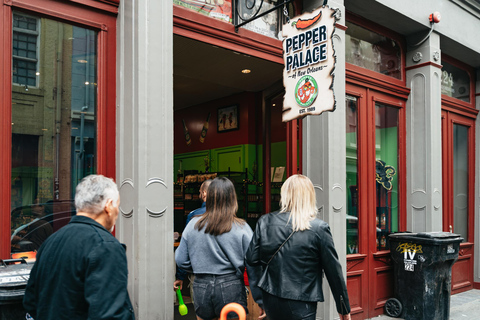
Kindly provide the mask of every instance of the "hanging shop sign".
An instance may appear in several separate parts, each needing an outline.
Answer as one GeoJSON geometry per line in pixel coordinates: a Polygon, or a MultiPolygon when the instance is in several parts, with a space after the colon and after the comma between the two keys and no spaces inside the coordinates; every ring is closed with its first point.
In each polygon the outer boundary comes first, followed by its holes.
{"type": "Polygon", "coordinates": [[[285,91],[282,120],[286,122],[309,115],[318,115],[325,111],[333,111],[335,107],[335,98],[333,88],[334,67],[336,61],[332,38],[334,32],[335,16],[335,11],[327,6],[323,6],[315,11],[298,16],[283,25],[283,29],[284,81],[285,91]]]}

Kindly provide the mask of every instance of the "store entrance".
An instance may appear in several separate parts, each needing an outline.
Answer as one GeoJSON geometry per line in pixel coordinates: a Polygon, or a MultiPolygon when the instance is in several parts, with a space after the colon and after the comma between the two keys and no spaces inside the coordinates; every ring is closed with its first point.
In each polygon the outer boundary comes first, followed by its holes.
{"type": "MultiPolygon", "coordinates": [[[[283,96],[283,88],[282,81],[283,65],[273,62],[225,49],[174,34],[174,169],[174,218],[175,246],[178,246],[190,212],[201,207],[200,187],[205,180],[223,176],[228,178],[234,183],[238,202],[237,216],[245,220],[253,230],[258,219],[262,214],[279,209],[280,188],[287,175],[287,125],[281,121],[283,96]],[[191,58],[195,51],[195,60],[191,58]]],[[[182,294],[187,307],[191,296],[187,277],[183,284],[182,294]]],[[[255,318],[256,310],[250,297],[249,302],[249,319],[255,318]]],[[[178,308],[174,308],[175,317],[179,316],[178,308]]],[[[189,309],[194,314],[193,306],[189,309]]]]}
{"type": "Polygon", "coordinates": [[[401,99],[363,87],[347,84],[346,89],[346,133],[347,223],[347,284],[352,312],[352,319],[366,319],[382,314],[384,304],[393,294],[393,268],[390,258],[389,234],[404,230],[405,223],[401,208],[404,196],[402,178],[405,174],[403,159],[404,152],[402,140],[402,128],[404,128],[404,103],[401,99]]]}

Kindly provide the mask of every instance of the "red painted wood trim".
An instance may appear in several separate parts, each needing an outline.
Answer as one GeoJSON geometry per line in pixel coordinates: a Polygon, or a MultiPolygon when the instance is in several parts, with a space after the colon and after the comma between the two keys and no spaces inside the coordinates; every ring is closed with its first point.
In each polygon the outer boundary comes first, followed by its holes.
{"type": "Polygon", "coordinates": [[[341,30],[345,31],[349,28],[347,26],[337,23],[334,24],[335,28],[337,28],[341,30]]]}
{"type": "Polygon", "coordinates": [[[10,77],[12,68],[11,63],[12,34],[11,30],[12,22],[11,6],[2,5],[0,11],[1,20],[0,25],[0,43],[4,49],[0,51],[0,73],[3,77],[0,77],[0,91],[1,89],[0,100],[0,259],[6,259],[10,258],[10,245],[11,223],[10,209],[11,197],[11,154],[12,146],[11,121],[12,117],[11,110],[12,97],[11,76],[10,77]]]}
{"type": "Polygon", "coordinates": [[[270,103],[267,104],[267,101],[263,101],[262,104],[263,131],[263,160],[264,183],[263,187],[264,201],[263,205],[264,213],[268,213],[271,212],[271,120],[270,103]]]}
{"type": "MultiPolygon", "coordinates": [[[[77,3],[57,2],[45,0],[7,0],[1,7],[2,24],[0,22],[0,42],[5,49],[0,52],[0,70],[2,75],[11,75],[12,21],[12,10],[25,10],[35,15],[41,15],[66,22],[93,28],[98,30],[98,70],[97,141],[97,172],[115,178],[116,162],[115,158],[116,126],[116,16],[109,12],[96,10],[92,7],[81,6],[77,3]]],[[[11,76],[0,77],[1,102],[0,107],[0,202],[0,258],[10,258],[10,229],[11,219],[10,215],[11,171],[11,99],[11,76]]]]}
{"type": "Polygon", "coordinates": [[[97,126],[97,173],[110,177],[115,179],[116,165],[115,157],[116,131],[116,83],[115,79],[116,69],[116,63],[114,63],[116,59],[116,37],[115,26],[112,24],[110,32],[101,31],[98,35],[98,81],[97,126]]]}
{"type": "Polygon", "coordinates": [[[442,110],[441,120],[442,124],[442,169],[443,173],[442,178],[442,231],[449,232],[449,227],[452,223],[449,218],[452,211],[452,207],[450,199],[451,189],[449,181],[451,181],[450,166],[447,164],[452,163],[452,158],[450,155],[449,133],[448,112],[444,110],[442,110]]]}
{"type": "Polygon", "coordinates": [[[278,63],[283,64],[283,48],[280,40],[261,35],[251,31],[240,28],[238,33],[236,33],[233,24],[228,23],[217,19],[211,18],[179,6],[173,5],[173,30],[174,34],[186,37],[235,51],[278,63]]]}
{"type": "Polygon", "coordinates": [[[299,137],[298,135],[299,147],[299,158],[298,169],[299,167],[298,173],[301,174],[303,173],[303,121],[302,119],[298,119],[298,123],[299,129],[298,128],[299,137]]]}
{"type": "Polygon", "coordinates": [[[405,68],[406,72],[407,71],[423,67],[428,66],[432,66],[437,68],[442,69],[442,65],[429,61],[427,62],[416,65],[413,65],[405,68]]]}
{"type": "Polygon", "coordinates": [[[477,115],[480,111],[476,109],[471,107],[471,105],[465,102],[443,95],[442,96],[442,109],[461,114],[468,117],[476,119],[477,115]]]}
{"type": "Polygon", "coordinates": [[[287,151],[286,149],[287,155],[287,178],[291,176],[298,173],[298,133],[297,129],[298,123],[297,119],[287,122],[287,151]]]}
{"type": "Polygon", "coordinates": [[[292,168],[292,124],[293,120],[286,123],[286,164],[287,178],[291,176],[293,171],[292,168]]]}
{"type": "Polygon", "coordinates": [[[480,290],[480,282],[474,282],[473,286],[474,288],[475,289],[480,290]]]}
{"type": "Polygon", "coordinates": [[[93,8],[113,13],[118,14],[118,12],[119,0],[98,0],[94,1],[90,0],[69,0],[69,1],[77,3],[93,8]]]}
{"type": "Polygon", "coordinates": [[[346,62],[346,76],[349,82],[362,86],[366,86],[384,93],[392,94],[396,96],[407,100],[410,93],[410,88],[406,87],[404,82],[397,79],[374,72],[351,64],[346,62]]]}
{"type": "Polygon", "coordinates": [[[105,14],[98,11],[89,9],[75,4],[70,4],[63,2],[58,2],[52,3],[52,1],[46,0],[12,0],[12,6],[16,9],[29,10],[32,14],[49,16],[51,18],[63,20],[65,22],[78,24],[102,30],[108,26],[102,21],[105,20],[105,14]]]}

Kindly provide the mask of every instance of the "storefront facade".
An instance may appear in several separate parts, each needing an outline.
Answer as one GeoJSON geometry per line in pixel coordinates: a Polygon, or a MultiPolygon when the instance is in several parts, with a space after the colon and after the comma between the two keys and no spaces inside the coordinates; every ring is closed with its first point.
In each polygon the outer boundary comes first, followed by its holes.
{"type": "MultiPolygon", "coordinates": [[[[388,235],[393,232],[449,231],[463,235],[459,259],[453,268],[452,293],[480,288],[479,240],[479,212],[478,118],[480,87],[480,41],[474,31],[480,20],[480,2],[471,0],[425,1],[414,6],[393,1],[294,1],[286,7],[290,18],[326,4],[337,11],[333,42],[336,58],[334,74],[335,111],[281,123],[283,54],[279,26],[287,19],[282,9],[236,29],[236,12],[229,7],[234,1],[209,1],[197,8],[188,0],[86,1],[11,0],[3,2],[0,40],[6,49],[0,55],[2,95],[0,129],[1,170],[0,258],[6,258],[22,248],[12,246],[13,233],[21,231],[22,215],[33,214],[39,204],[46,213],[60,207],[64,220],[50,222],[54,232],[69,219],[76,182],[88,173],[99,173],[115,178],[121,191],[121,213],[115,235],[126,244],[130,275],[130,292],[139,319],[173,319],[174,232],[181,233],[186,212],[194,208],[197,190],[184,179],[206,179],[213,174],[230,175],[237,183],[242,198],[239,213],[253,228],[259,216],[278,207],[278,188],[289,175],[300,172],[310,177],[316,187],[319,216],[330,224],[346,277],[354,319],[366,319],[383,313],[384,302],[393,295],[393,268],[389,253],[388,235]],[[429,14],[440,11],[441,21],[430,25],[429,14]],[[250,78],[239,73],[246,68],[251,70],[250,78]]],[[[329,295],[318,310],[320,319],[332,319],[337,312],[329,295]]],[[[241,0],[234,3],[243,15],[246,11],[241,0]]],[[[265,1],[265,8],[273,7],[273,2],[265,1]]]]}

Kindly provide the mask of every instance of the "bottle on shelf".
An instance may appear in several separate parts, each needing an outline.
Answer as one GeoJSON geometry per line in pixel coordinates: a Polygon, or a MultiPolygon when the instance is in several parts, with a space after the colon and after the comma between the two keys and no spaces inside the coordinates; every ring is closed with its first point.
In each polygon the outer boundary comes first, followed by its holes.
{"type": "Polygon", "coordinates": [[[386,247],[386,238],[385,234],[383,234],[380,240],[380,247],[383,249],[387,248],[386,247]]]}
{"type": "Polygon", "coordinates": [[[187,146],[190,146],[191,142],[191,140],[189,132],[185,122],[183,118],[182,120],[184,129],[184,133],[187,146]]]}
{"type": "Polygon", "coordinates": [[[381,228],[381,229],[385,229],[386,227],[386,217],[385,212],[382,212],[380,220],[381,228]]]}
{"type": "Polygon", "coordinates": [[[209,121],[211,114],[210,112],[207,117],[207,120],[204,122],[200,137],[199,139],[201,143],[205,143],[204,142],[209,126],[209,121]]]}

